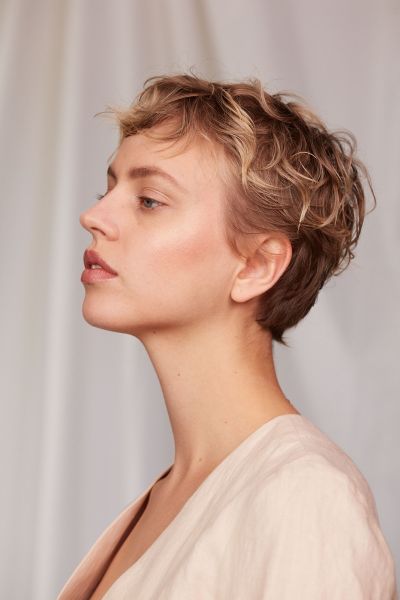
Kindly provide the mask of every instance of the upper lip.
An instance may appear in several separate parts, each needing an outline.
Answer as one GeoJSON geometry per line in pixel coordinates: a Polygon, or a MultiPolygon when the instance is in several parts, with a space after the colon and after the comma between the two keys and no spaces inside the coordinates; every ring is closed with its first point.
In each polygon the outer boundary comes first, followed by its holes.
{"type": "Polygon", "coordinates": [[[92,250],[85,250],[83,260],[84,258],[84,264],[85,268],[91,268],[91,265],[96,264],[98,265],[108,272],[117,275],[118,273],[109,266],[100,256],[96,251],[92,250]]]}

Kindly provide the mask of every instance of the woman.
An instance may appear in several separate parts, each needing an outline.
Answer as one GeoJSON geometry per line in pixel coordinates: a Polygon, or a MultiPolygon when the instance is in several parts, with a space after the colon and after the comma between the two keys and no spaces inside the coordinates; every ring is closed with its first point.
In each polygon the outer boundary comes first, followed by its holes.
{"type": "Polygon", "coordinates": [[[394,563],[380,527],[374,499],[365,479],[350,458],[292,405],[277,381],[272,352],[272,341],[285,344],[284,332],[298,323],[311,309],[323,284],[350,263],[366,211],[361,175],[370,180],[363,164],[354,157],[354,137],[329,133],[319,119],[302,104],[265,91],[258,80],[236,83],[212,82],[186,74],[151,78],[128,110],[111,109],[120,126],[120,144],[108,170],[107,192],[79,218],[93,239],[85,254],[83,318],[94,326],[136,336],[144,345],[159,378],[175,441],[175,462],[115,519],[87,554],[60,593],[59,600],[186,599],[250,600],[257,599],[392,599],[396,597],[394,563]]]}

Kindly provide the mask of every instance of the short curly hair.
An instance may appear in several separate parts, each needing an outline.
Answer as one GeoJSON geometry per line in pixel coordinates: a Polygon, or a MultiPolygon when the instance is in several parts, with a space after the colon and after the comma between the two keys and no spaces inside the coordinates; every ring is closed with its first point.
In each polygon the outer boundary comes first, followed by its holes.
{"type": "Polygon", "coordinates": [[[320,289],[329,278],[342,272],[354,256],[353,249],[358,240],[366,212],[365,195],[361,179],[365,178],[372,193],[375,209],[376,199],[366,167],[355,155],[356,143],[355,136],[345,129],[331,132],[297,94],[290,92],[268,93],[256,77],[239,82],[208,81],[191,73],[152,76],[145,81],[143,89],[128,108],[109,107],[103,113],[111,113],[118,123],[121,143],[125,138],[169,120],[173,126],[161,139],[168,140],[191,139],[198,134],[217,144],[223,149],[229,167],[230,179],[227,190],[226,215],[226,237],[233,250],[240,254],[237,242],[243,236],[269,231],[278,231],[286,235],[292,245],[292,255],[289,265],[276,283],[259,297],[255,319],[262,328],[270,332],[273,340],[287,346],[283,333],[298,323],[310,310],[315,303],[320,289]]]}

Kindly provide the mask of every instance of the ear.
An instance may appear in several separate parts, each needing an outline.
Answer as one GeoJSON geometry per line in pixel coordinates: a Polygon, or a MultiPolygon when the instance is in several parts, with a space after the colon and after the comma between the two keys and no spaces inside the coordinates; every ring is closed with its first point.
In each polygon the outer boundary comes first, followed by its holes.
{"type": "Polygon", "coordinates": [[[249,256],[243,259],[247,263],[239,271],[233,283],[231,294],[231,298],[237,302],[244,302],[260,295],[272,287],[282,275],[288,266],[292,256],[292,247],[289,239],[283,234],[279,232],[271,232],[268,234],[263,233],[257,236],[249,256]]]}

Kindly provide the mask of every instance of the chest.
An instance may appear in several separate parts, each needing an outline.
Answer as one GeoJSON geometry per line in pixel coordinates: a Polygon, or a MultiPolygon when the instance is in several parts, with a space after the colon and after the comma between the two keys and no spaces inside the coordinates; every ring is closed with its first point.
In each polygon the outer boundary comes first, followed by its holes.
{"type": "Polygon", "coordinates": [[[137,562],[146,551],[157,539],[168,526],[179,512],[186,501],[191,492],[187,490],[185,494],[166,499],[163,495],[152,490],[151,499],[147,496],[134,519],[130,530],[114,556],[107,569],[89,600],[101,600],[112,585],[124,572],[137,562]]]}

